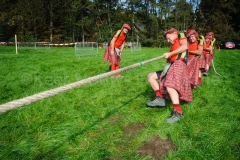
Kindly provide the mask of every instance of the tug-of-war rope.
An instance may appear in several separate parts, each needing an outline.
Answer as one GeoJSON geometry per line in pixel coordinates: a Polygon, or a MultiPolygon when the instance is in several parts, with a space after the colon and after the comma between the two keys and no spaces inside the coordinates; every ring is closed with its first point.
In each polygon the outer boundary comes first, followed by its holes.
{"type": "Polygon", "coordinates": [[[212,60],[213,68],[215,73],[219,76],[221,75],[216,71],[216,69],[215,68],[213,58],[212,60]]]}
{"type": "Polygon", "coordinates": [[[11,101],[7,103],[0,105],[0,112],[6,112],[7,110],[11,110],[37,101],[63,92],[79,87],[89,83],[94,82],[101,79],[111,76],[124,71],[135,68],[137,67],[163,58],[164,57],[163,55],[155,58],[154,58],[138,63],[113,71],[97,75],[97,76],[90,77],[86,79],[85,79],[72,83],[53,89],[35,94],[34,95],[19,99],[11,101]]]}
{"type": "MultiPolygon", "coordinates": [[[[97,75],[97,76],[90,77],[86,79],[85,79],[72,83],[53,89],[35,94],[34,95],[19,99],[13,101],[0,105],[0,112],[6,112],[7,110],[11,110],[37,101],[48,97],[53,96],[60,93],[73,89],[87,84],[93,82],[97,81],[104,78],[111,76],[124,71],[132,69],[145,64],[150,63],[157,60],[161,59],[165,56],[163,55],[155,58],[154,58],[138,63],[113,71],[97,75]]],[[[220,74],[216,72],[216,71],[213,60],[212,61],[214,71],[219,77],[220,75],[220,74]]]]}

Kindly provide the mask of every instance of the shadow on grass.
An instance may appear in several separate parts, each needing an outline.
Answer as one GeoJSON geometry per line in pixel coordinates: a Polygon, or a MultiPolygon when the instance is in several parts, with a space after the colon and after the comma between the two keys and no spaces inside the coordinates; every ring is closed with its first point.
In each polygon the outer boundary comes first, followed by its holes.
{"type": "Polygon", "coordinates": [[[115,113],[120,109],[129,104],[136,99],[141,96],[147,96],[149,91],[144,92],[140,93],[131,99],[122,104],[122,105],[112,109],[106,113],[106,115],[102,118],[99,119],[82,129],[77,131],[64,139],[63,139],[61,143],[54,147],[50,150],[40,155],[38,155],[35,159],[47,157],[50,158],[49,155],[55,155],[50,153],[53,153],[57,150],[62,147],[64,143],[70,141],[76,144],[80,142],[78,142],[76,141],[76,137],[79,135],[83,134],[94,127],[95,126],[99,123],[100,123],[105,120],[109,118],[109,117],[115,113]]]}
{"type": "MultiPolygon", "coordinates": [[[[47,151],[46,152],[41,154],[34,158],[41,158],[46,157],[50,158],[49,155],[53,155],[53,159],[56,151],[56,150],[60,149],[63,145],[65,143],[70,141],[74,144],[78,145],[79,142],[77,141],[76,137],[83,134],[93,128],[98,124],[109,118],[116,113],[122,108],[130,104],[136,99],[140,97],[144,97],[147,99],[149,99],[149,101],[155,97],[155,94],[151,87],[149,85],[146,90],[136,95],[136,96],[131,99],[130,99],[121,105],[117,107],[113,108],[106,113],[104,117],[100,118],[99,119],[94,121],[90,124],[87,126],[76,131],[69,136],[62,139],[61,143],[57,144],[57,146],[53,147],[51,150],[47,151]]],[[[166,102],[167,102],[166,106],[169,106],[171,102],[172,101],[167,100],[166,102]]],[[[142,125],[144,125],[143,123],[142,125]]]]}
{"type": "Polygon", "coordinates": [[[68,137],[68,141],[69,140],[75,141],[76,136],[80,135],[81,134],[82,134],[90,129],[99,123],[107,119],[112,115],[114,114],[120,109],[129,104],[134,100],[141,96],[145,96],[146,94],[147,93],[143,92],[137,95],[133,98],[129,100],[120,106],[117,107],[112,109],[106,113],[106,115],[104,117],[97,120],[90,125],[84,128],[80,131],[72,134],[72,135],[68,137]]]}

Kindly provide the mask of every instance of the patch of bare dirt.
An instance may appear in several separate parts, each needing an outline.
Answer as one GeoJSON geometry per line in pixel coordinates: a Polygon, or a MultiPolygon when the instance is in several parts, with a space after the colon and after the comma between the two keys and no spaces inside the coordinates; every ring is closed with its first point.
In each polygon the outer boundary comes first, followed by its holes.
{"type": "Polygon", "coordinates": [[[144,124],[138,123],[136,124],[132,124],[128,126],[124,129],[123,135],[126,137],[126,136],[130,138],[133,138],[138,132],[144,128],[145,128],[144,124]]]}
{"type": "Polygon", "coordinates": [[[123,117],[120,116],[114,116],[109,118],[109,122],[113,125],[119,120],[123,117]]]}
{"type": "Polygon", "coordinates": [[[156,137],[150,140],[150,141],[142,146],[138,149],[138,153],[143,157],[149,156],[154,159],[161,159],[167,156],[171,150],[176,150],[178,149],[177,146],[167,139],[165,140],[158,136],[156,137]]]}

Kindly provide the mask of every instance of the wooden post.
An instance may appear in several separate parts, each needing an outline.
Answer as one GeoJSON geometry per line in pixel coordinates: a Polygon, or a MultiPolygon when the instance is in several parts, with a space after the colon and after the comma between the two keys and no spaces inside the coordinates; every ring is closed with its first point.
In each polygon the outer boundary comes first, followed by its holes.
{"type": "Polygon", "coordinates": [[[17,43],[17,35],[15,33],[15,42],[16,50],[16,54],[18,54],[18,49],[17,46],[18,48],[17,43]]]}

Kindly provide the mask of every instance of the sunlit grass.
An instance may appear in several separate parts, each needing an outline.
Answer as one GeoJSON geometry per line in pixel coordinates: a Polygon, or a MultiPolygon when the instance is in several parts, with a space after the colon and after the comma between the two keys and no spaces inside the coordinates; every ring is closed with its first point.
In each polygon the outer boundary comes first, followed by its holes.
{"type": "MultiPolygon", "coordinates": [[[[239,159],[240,141],[240,129],[239,125],[240,115],[239,107],[240,103],[239,95],[240,91],[239,50],[223,50],[217,51],[214,61],[217,70],[222,76],[215,75],[212,66],[208,77],[203,77],[203,86],[193,90],[194,99],[193,103],[182,103],[185,116],[181,121],[173,124],[165,124],[165,119],[169,117],[172,109],[171,103],[167,101],[167,107],[159,109],[152,109],[146,108],[145,103],[153,98],[154,94],[146,79],[148,73],[163,69],[166,60],[161,60],[132,69],[121,74],[126,77],[122,79],[106,78],[98,81],[33,103],[4,113],[0,113],[0,159],[102,159],[145,159],[138,155],[137,149],[151,138],[158,136],[169,139],[178,146],[178,150],[171,153],[167,159],[239,159]],[[125,135],[125,128],[133,124],[140,124],[144,125],[143,129],[139,130],[135,136],[125,135]]],[[[16,55],[13,47],[0,47],[1,77],[0,91],[1,95],[0,104],[17,99],[84,79],[96,75],[107,72],[109,64],[102,60],[104,49],[100,50],[98,56],[92,56],[77,58],[75,57],[73,48],[52,48],[48,50],[25,50],[16,55]]],[[[131,52],[127,49],[122,57],[121,66],[123,67],[156,57],[169,50],[156,48],[143,48],[141,52],[131,52]]]]}

